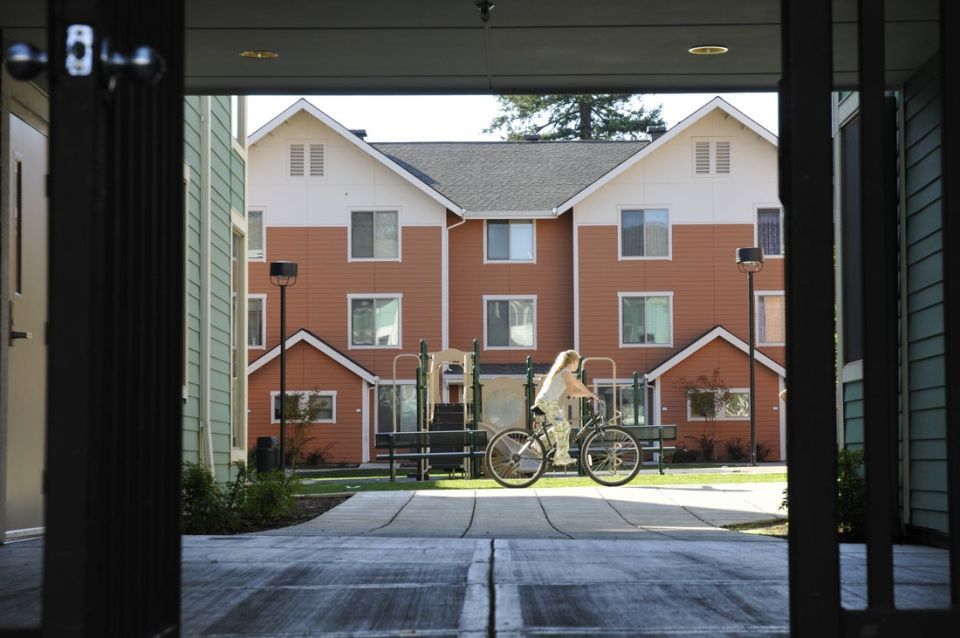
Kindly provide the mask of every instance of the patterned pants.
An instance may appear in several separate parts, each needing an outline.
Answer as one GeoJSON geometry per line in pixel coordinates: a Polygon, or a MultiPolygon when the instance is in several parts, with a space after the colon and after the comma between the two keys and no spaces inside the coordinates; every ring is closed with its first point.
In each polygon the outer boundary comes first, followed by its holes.
{"type": "Polygon", "coordinates": [[[564,417],[563,410],[557,401],[541,401],[536,405],[545,413],[545,417],[549,424],[555,427],[552,434],[556,442],[556,451],[553,458],[553,465],[568,465],[576,462],[576,459],[569,456],[569,434],[571,429],[571,425],[564,417]]]}

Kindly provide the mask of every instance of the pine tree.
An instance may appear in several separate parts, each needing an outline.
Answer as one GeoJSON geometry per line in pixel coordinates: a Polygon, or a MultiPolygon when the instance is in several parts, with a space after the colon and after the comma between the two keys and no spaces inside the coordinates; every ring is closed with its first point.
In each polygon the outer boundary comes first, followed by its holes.
{"type": "Polygon", "coordinates": [[[544,140],[610,140],[637,139],[643,135],[649,125],[664,125],[660,105],[648,109],[641,103],[639,94],[598,94],[564,95],[546,95],[510,95],[498,97],[500,113],[484,132],[504,131],[506,140],[521,140],[524,135],[537,134],[544,140]]]}

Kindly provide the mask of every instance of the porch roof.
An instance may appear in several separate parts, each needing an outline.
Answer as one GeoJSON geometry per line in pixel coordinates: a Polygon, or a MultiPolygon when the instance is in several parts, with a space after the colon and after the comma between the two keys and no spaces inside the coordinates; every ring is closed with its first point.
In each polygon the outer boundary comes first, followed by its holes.
{"type": "MultiPolygon", "coordinates": [[[[706,333],[690,342],[689,344],[654,368],[651,372],[647,373],[646,377],[648,381],[654,381],[683,361],[716,339],[721,339],[748,355],[750,345],[720,325],[717,325],[706,333]]],[[[754,350],[755,361],[762,364],[782,377],[787,377],[785,368],[769,357],[758,350],[754,350]]]]}
{"type": "MultiPolygon", "coordinates": [[[[307,329],[301,329],[286,339],[286,349],[290,349],[298,343],[304,342],[318,350],[369,383],[374,384],[379,381],[378,376],[307,329]]],[[[280,346],[279,344],[246,366],[248,376],[252,374],[280,355],[280,346]]]]}

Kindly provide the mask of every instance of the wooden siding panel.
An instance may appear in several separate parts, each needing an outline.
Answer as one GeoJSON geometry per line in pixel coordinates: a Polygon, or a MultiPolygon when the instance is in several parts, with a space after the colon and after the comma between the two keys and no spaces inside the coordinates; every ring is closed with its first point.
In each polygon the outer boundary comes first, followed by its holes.
{"type": "Polygon", "coordinates": [[[862,449],[864,441],[863,396],[863,386],[862,381],[852,381],[845,384],[843,388],[844,439],[845,446],[850,449],[862,449]]]}

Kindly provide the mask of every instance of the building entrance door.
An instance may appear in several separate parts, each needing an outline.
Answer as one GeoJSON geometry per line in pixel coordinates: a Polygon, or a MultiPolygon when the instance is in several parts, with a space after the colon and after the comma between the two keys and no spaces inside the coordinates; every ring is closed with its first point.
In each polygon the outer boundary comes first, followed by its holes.
{"type": "Polygon", "coordinates": [[[9,284],[10,342],[1,346],[8,349],[6,443],[0,451],[5,457],[3,508],[3,525],[0,529],[0,540],[5,541],[39,533],[43,526],[42,476],[44,467],[46,378],[46,358],[45,331],[47,316],[47,205],[43,184],[47,171],[47,137],[15,115],[10,115],[9,208],[9,284]]]}

